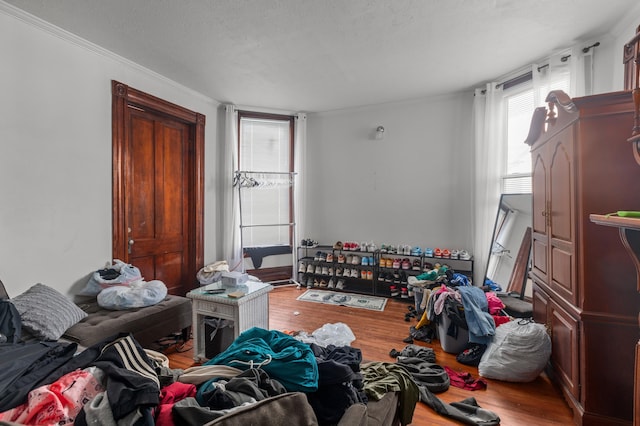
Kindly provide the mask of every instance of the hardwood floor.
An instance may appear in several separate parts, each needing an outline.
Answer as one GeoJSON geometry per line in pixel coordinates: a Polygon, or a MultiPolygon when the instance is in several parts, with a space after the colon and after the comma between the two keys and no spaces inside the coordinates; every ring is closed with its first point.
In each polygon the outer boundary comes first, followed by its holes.
{"type": "MultiPolygon", "coordinates": [[[[348,325],[356,337],[351,346],[362,349],[363,359],[391,362],[396,360],[388,355],[391,349],[401,350],[407,345],[401,341],[408,336],[409,327],[416,322],[405,322],[404,317],[409,303],[396,300],[389,300],[383,312],[298,301],[296,299],[303,291],[291,286],[275,288],[269,295],[269,329],[305,331],[310,333],[325,324],[341,322],[348,325]]],[[[492,411],[500,416],[502,425],[573,425],[572,413],[556,386],[543,374],[531,383],[512,383],[486,379],[488,385],[486,390],[470,391],[451,386],[448,391],[436,395],[447,404],[473,396],[481,407],[492,411]]],[[[454,355],[445,353],[437,340],[432,343],[416,341],[416,344],[434,348],[437,363],[459,371],[470,372],[474,378],[479,378],[477,368],[464,365],[457,362],[454,355]]],[[[456,425],[463,424],[438,415],[424,404],[419,402],[414,413],[412,425],[456,425]]],[[[194,364],[192,351],[177,353],[173,347],[166,351],[172,368],[186,368],[194,364]]],[[[184,347],[192,346],[190,341],[184,347]]]]}

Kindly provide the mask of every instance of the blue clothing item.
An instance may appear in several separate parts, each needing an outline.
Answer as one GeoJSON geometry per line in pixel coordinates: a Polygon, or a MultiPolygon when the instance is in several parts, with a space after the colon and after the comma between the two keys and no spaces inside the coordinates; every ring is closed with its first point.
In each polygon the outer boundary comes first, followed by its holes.
{"type": "Polygon", "coordinates": [[[486,278],[485,281],[485,286],[487,286],[493,291],[502,291],[502,287],[497,283],[488,278],[486,278]]]}
{"type": "Polygon", "coordinates": [[[254,327],[240,334],[236,340],[224,351],[208,361],[203,365],[225,365],[235,367],[244,370],[255,367],[259,367],[266,371],[271,378],[278,380],[290,392],[298,391],[303,392],[315,392],[318,387],[318,368],[316,358],[309,345],[281,332],[274,330],[266,330],[258,327],[254,327]]]}
{"type": "Polygon", "coordinates": [[[461,296],[469,332],[469,342],[473,343],[488,344],[492,339],[495,332],[495,323],[492,316],[488,312],[488,303],[484,291],[478,287],[470,286],[462,286],[457,288],[461,296]]]}

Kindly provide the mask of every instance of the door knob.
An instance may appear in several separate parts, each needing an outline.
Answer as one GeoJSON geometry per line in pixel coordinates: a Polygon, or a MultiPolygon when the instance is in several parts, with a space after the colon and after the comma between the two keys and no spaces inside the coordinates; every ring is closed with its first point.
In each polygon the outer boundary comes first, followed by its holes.
{"type": "Polygon", "coordinates": [[[129,239],[128,242],[128,253],[131,254],[131,249],[132,245],[136,242],[132,239],[129,239]]]}

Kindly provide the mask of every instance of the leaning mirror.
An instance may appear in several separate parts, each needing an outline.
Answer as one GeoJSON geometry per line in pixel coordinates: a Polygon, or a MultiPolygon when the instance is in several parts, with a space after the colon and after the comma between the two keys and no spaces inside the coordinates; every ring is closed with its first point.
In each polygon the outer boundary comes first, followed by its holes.
{"type": "Polygon", "coordinates": [[[530,286],[526,286],[526,281],[528,277],[528,270],[530,247],[530,237],[527,233],[532,223],[532,201],[531,194],[502,194],[498,208],[487,266],[486,278],[497,284],[505,291],[516,291],[521,292],[524,288],[526,297],[526,290],[530,291],[530,286]],[[517,281],[522,280],[521,282],[514,282],[514,276],[517,281]],[[524,256],[521,252],[525,252],[524,256]]]}

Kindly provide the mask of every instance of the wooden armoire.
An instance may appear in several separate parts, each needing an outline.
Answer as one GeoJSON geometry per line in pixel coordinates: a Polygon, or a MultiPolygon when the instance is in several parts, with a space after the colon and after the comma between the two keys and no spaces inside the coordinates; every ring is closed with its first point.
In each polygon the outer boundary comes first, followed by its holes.
{"type": "Polygon", "coordinates": [[[527,143],[531,146],[533,194],[532,268],[534,320],[546,325],[552,339],[552,351],[549,373],[560,386],[569,405],[573,410],[575,423],[581,425],[606,425],[631,424],[633,420],[634,388],[634,353],[639,334],[637,314],[640,307],[640,295],[636,289],[636,270],[617,233],[590,220],[590,213],[607,213],[622,210],[640,210],[640,168],[634,158],[628,139],[634,122],[634,104],[629,90],[571,99],[563,92],[555,91],[547,96],[548,108],[538,108],[534,114],[527,143]]]}

